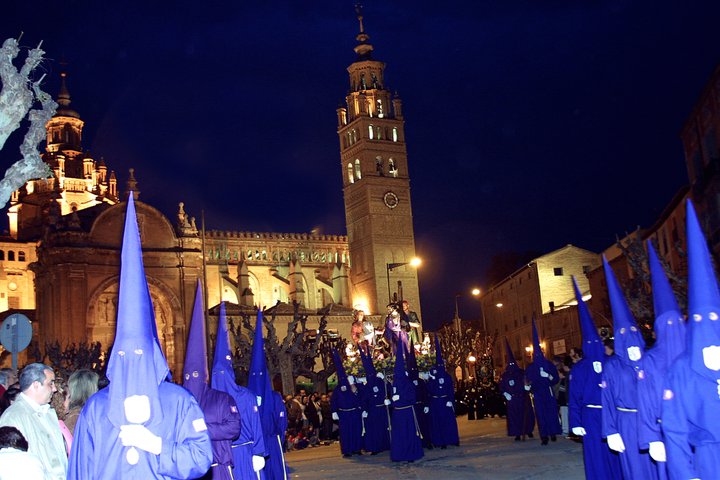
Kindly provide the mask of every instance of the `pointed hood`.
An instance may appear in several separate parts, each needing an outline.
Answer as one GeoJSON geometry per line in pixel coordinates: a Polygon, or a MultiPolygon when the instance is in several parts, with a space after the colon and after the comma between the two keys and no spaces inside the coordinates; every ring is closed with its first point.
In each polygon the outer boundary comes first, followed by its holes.
{"type": "Polygon", "coordinates": [[[439,337],[436,333],[435,335],[435,340],[436,364],[438,368],[443,369],[445,368],[445,363],[442,354],[441,343],[440,345],[439,337]]]}
{"type": "Polygon", "coordinates": [[[696,372],[711,379],[720,381],[720,370],[713,370],[707,367],[706,362],[714,367],[713,363],[717,364],[720,348],[720,294],[711,259],[709,250],[692,203],[688,199],[686,220],[687,224],[688,274],[688,310],[690,341],[688,345],[691,367],[696,372]]]}
{"type": "Polygon", "coordinates": [[[419,380],[419,370],[417,362],[416,354],[413,341],[410,339],[410,343],[407,347],[409,349],[405,352],[406,356],[406,366],[411,380],[419,380]]]}
{"type": "Polygon", "coordinates": [[[235,374],[233,367],[233,360],[230,348],[229,337],[225,307],[225,303],[221,301],[214,355],[212,370],[212,388],[221,391],[228,393],[234,392],[238,387],[236,383],[235,374]]]}
{"type": "Polygon", "coordinates": [[[271,435],[274,429],[273,408],[273,393],[265,356],[263,332],[263,314],[261,309],[258,309],[254,339],[252,347],[252,355],[248,383],[248,389],[257,397],[264,435],[271,435]]]}
{"type": "Polygon", "coordinates": [[[361,357],[362,364],[365,371],[365,374],[368,379],[376,376],[377,372],[374,366],[371,355],[368,351],[367,355],[364,351],[366,349],[360,344],[359,350],[361,357]]]}
{"type": "Polygon", "coordinates": [[[612,269],[603,254],[602,258],[613,319],[614,335],[614,346],[615,354],[626,364],[634,367],[638,367],[638,362],[644,352],[645,343],[640,331],[632,314],[612,269]]]}
{"type": "Polygon", "coordinates": [[[183,373],[183,386],[192,393],[199,402],[208,386],[209,378],[207,363],[207,347],[204,308],[201,285],[198,280],[197,284],[195,300],[191,321],[187,344],[183,373]]]}
{"type": "Polygon", "coordinates": [[[572,279],[573,287],[577,303],[578,315],[582,337],[582,345],[583,357],[593,361],[602,361],[605,355],[604,345],[602,340],[598,333],[588,308],[582,298],[582,294],[578,286],[576,278],[573,275],[572,279]]]}
{"type": "Polygon", "coordinates": [[[340,356],[338,351],[334,347],[332,350],[332,356],[334,364],[336,368],[336,374],[338,381],[338,386],[342,385],[349,386],[348,378],[346,373],[340,356]]]}
{"type": "Polygon", "coordinates": [[[508,366],[513,365],[517,366],[516,361],[508,340],[509,339],[505,338],[505,343],[507,360],[508,366]]]}
{"type": "Polygon", "coordinates": [[[159,402],[158,389],[160,384],[168,375],[169,369],[156,337],[155,317],[143,264],[141,242],[138,227],[132,191],[128,198],[121,256],[116,335],[108,363],[107,376],[110,381],[108,418],[116,426],[132,423],[156,424],[162,421],[163,417],[159,402]],[[149,411],[145,411],[148,403],[141,399],[142,409],[136,406],[129,408],[130,417],[126,417],[125,400],[133,396],[146,397],[149,401],[149,411]]]}
{"type": "Polygon", "coordinates": [[[647,242],[649,264],[651,275],[655,318],[654,327],[656,342],[653,348],[655,354],[662,357],[667,367],[685,350],[686,342],[686,326],[678,304],[664,270],[656,253],[650,242],[647,242]]]}
{"type": "Polygon", "coordinates": [[[397,348],[393,373],[393,384],[395,384],[402,379],[409,381],[408,377],[408,373],[405,366],[405,358],[406,351],[405,346],[401,344],[397,348]]]}
{"type": "Polygon", "coordinates": [[[531,320],[532,326],[533,348],[533,362],[541,361],[542,362],[546,361],[542,349],[541,349],[539,337],[536,324],[534,316],[531,320]]]}

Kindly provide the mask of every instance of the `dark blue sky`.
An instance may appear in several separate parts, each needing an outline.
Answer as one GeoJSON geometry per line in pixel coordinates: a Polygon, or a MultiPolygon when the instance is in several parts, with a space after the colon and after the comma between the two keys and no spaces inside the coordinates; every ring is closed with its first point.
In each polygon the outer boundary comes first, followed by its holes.
{"type": "MultiPolygon", "coordinates": [[[[678,133],[720,56],[717,37],[720,1],[524,1],[391,2],[365,1],[365,27],[375,48],[375,58],[387,62],[386,85],[400,94],[404,103],[417,250],[425,261],[420,274],[424,320],[430,325],[452,318],[455,292],[490,286],[485,272],[495,254],[517,251],[550,251],[569,243],[598,252],[610,245],[618,234],[651,224],[687,177],[678,133]]],[[[350,1],[283,2],[167,1],[102,2],[69,0],[65,2],[19,2],[3,7],[2,39],[25,32],[21,43],[28,48],[43,39],[47,54],[48,92],[57,93],[61,59],[67,60],[73,105],[85,121],[85,147],[116,171],[123,186],[129,167],[135,167],[143,199],[173,217],[179,201],[197,218],[204,208],[208,228],[261,231],[307,231],[320,225],[326,233],[345,233],[335,110],[349,88],[345,69],[353,60],[357,21],[350,1]]],[[[477,303],[463,297],[460,314],[467,318],[479,316],[477,303]]],[[[2,169],[10,165],[19,154],[8,147],[0,153],[2,169]]]]}

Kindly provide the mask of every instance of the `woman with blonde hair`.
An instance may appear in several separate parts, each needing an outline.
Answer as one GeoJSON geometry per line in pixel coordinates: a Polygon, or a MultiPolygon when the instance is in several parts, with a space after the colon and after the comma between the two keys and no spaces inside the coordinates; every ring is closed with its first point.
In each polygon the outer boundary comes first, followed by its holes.
{"type": "Polygon", "coordinates": [[[63,419],[68,429],[73,432],[81,410],[89,398],[98,391],[98,384],[99,376],[96,372],[86,369],[80,369],[71,374],[67,382],[67,392],[65,400],[65,405],[66,413],[63,419]]]}

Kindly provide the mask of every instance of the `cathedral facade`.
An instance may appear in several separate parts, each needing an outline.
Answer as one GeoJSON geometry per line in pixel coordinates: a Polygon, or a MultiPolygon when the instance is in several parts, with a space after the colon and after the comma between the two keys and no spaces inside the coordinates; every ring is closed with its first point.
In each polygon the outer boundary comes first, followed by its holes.
{"type": "Polygon", "coordinates": [[[9,312],[23,310],[31,318],[37,343],[101,342],[106,349],[114,338],[122,235],[127,195],[134,192],[146,273],[153,302],[160,341],[173,371],[181,371],[196,282],[204,281],[209,311],[223,301],[247,307],[297,302],[313,317],[331,312],[328,326],[348,338],[353,309],[361,309],[374,316],[380,327],[388,300],[408,299],[418,313],[420,305],[417,277],[409,262],[415,254],[408,167],[401,102],[384,87],[384,63],[375,60],[360,18],[356,61],[348,67],[350,86],[346,107],[337,110],[341,161],[338,179],[342,177],[348,236],[294,233],[200,230],[190,212],[192,208],[181,203],[173,220],[143,201],[139,185],[132,168],[121,194],[115,172],[82,149],[83,120],[71,106],[64,75],[58,101],[60,108],[48,124],[44,159],[55,174],[50,178],[31,181],[13,195],[8,209],[9,235],[0,240],[0,308],[9,312]]]}

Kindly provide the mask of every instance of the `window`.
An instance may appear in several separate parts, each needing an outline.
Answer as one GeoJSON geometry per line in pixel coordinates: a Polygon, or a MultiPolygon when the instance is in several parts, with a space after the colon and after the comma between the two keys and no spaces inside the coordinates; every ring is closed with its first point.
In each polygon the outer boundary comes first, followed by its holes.
{"type": "Polygon", "coordinates": [[[358,180],[360,180],[362,176],[361,173],[360,159],[356,159],[355,162],[355,178],[358,180]]]}
{"type": "Polygon", "coordinates": [[[383,118],[384,117],[384,113],[383,108],[382,99],[377,99],[377,104],[376,109],[377,107],[377,113],[379,118],[383,118]]]}
{"type": "Polygon", "coordinates": [[[5,254],[4,250],[0,250],[0,260],[5,260],[5,254]]]}
{"type": "Polygon", "coordinates": [[[25,252],[24,251],[20,251],[19,253],[18,251],[18,261],[23,262],[27,261],[26,260],[25,256],[25,252]]]}
{"type": "Polygon", "coordinates": [[[348,163],[347,167],[347,171],[348,179],[349,183],[354,183],[353,167],[352,163],[348,163]]]}
{"type": "Polygon", "coordinates": [[[368,127],[368,131],[369,139],[372,140],[374,139],[374,130],[375,130],[373,125],[369,125],[368,127]]]}
{"type": "Polygon", "coordinates": [[[563,276],[563,268],[561,267],[556,267],[553,269],[555,277],[556,276],[563,276]]]}
{"type": "Polygon", "coordinates": [[[392,138],[393,142],[397,142],[398,140],[398,131],[397,127],[393,127],[392,134],[392,138]]]}
{"type": "Polygon", "coordinates": [[[388,170],[391,176],[393,177],[397,177],[398,175],[398,171],[393,158],[389,158],[388,163],[388,170]]]}
{"type": "Polygon", "coordinates": [[[15,252],[13,251],[8,251],[8,260],[10,261],[14,261],[15,259],[15,252]]]}
{"type": "Polygon", "coordinates": [[[589,274],[591,269],[589,265],[583,265],[582,270],[585,275],[589,274]]]}

